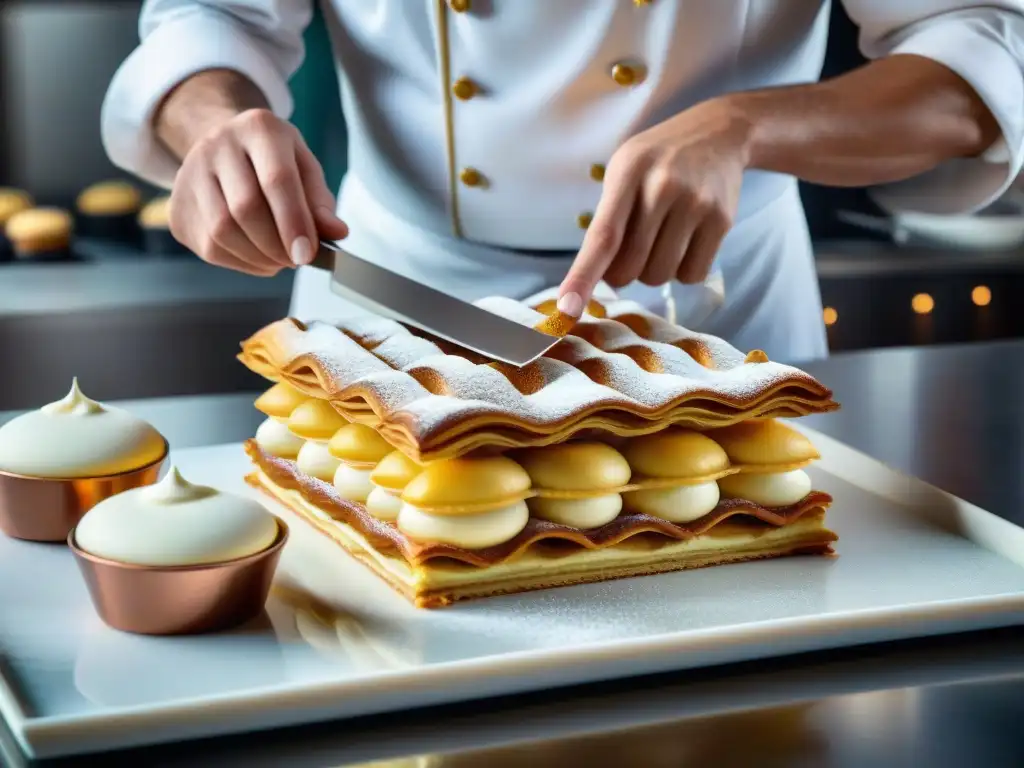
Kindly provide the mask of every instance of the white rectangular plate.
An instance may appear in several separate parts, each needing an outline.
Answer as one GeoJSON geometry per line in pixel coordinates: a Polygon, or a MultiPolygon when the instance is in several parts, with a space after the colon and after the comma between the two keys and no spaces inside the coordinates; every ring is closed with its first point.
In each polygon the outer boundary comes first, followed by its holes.
{"type": "MultiPolygon", "coordinates": [[[[148,638],[119,633],[98,622],[71,556],[63,546],[17,542],[0,536],[0,711],[29,755],[47,757],[318,721],[606,679],[952,631],[1015,624],[1024,619],[1024,529],[893,470],[825,436],[807,430],[824,455],[812,472],[816,486],[836,497],[828,520],[840,537],[837,560],[807,557],[733,565],[483,600],[438,611],[417,611],[329,540],[268,500],[293,529],[266,617],[239,631],[206,637],[148,638]]],[[[250,465],[238,445],[179,451],[173,457],[188,479],[232,491],[255,494],[242,480],[250,465]]]]}

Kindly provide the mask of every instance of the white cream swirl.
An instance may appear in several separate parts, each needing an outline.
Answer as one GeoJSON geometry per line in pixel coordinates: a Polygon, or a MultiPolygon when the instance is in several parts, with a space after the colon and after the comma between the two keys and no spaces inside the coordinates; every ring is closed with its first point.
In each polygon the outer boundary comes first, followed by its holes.
{"type": "Polygon", "coordinates": [[[0,427],[0,471],[41,478],[82,478],[116,474],[142,468],[159,460],[166,453],[166,442],[159,432],[146,422],[121,409],[96,402],[83,394],[75,378],[68,394],[62,399],[17,417],[0,427]]]}
{"type": "Polygon", "coordinates": [[[287,426],[287,420],[281,420],[271,417],[261,423],[256,432],[255,439],[258,446],[269,454],[279,458],[290,459],[296,458],[305,441],[291,432],[287,426]]]}
{"type": "Polygon", "coordinates": [[[406,503],[402,505],[397,521],[398,528],[413,540],[423,542],[429,541],[444,543],[468,549],[480,549],[499,544],[512,539],[525,528],[529,518],[529,511],[525,501],[519,501],[511,505],[488,511],[469,514],[447,515],[432,514],[406,503]]]}
{"type": "Polygon", "coordinates": [[[329,453],[327,441],[307,440],[300,449],[296,460],[298,469],[303,473],[311,477],[315,477],[328,483],[333,483],[334,476],[341,462],[329,453]]]}
{"type": "Polygon", "coordinates": [[[716,507],[720,499],[719,485],[714,481],[702,483],[664,488],[649,488],[628,492],[627,499],[631,509],[676,523],[692,522],[709,513],[716,507]]]}
{"type": "Polygon", "coordinates": [[[374,490],[374,486],[370,479],[372,469],[362,469],[342,463],[337,467],[333,477],[333,484],[335,488],[342,497],[349,501],[361,503],[365,502],[370,494],[374,490]]]}
{"type": "Polygon", "coordinates": [[[615,519],[621,511],[623,503],[619,492],[596,497],[575,499],[545,498],[531,498],[528,503],[531,513],[536,517],[564,525],[585,530],[600,527],[615,519]]]}
{"type": "Polygon", "coordinates": [[[788,472],[774,473],[742,473],[729,476],[719,480],[723,496],[747,500],[765,507],[783,507],[797,504],[812,491],[811,477],[804,470],[793,470],[788,472]]]}
{"type": "Polygon", "coordinates": [[[378,519],[391,522],[396,521],[403,504],[399,494],[377,486],[370,491],[365,503],[367,511],[378,519]]]}
{"type": "Polygon", "coordinates": [[[88,553],[118,562],[152,566],[194,565],[228,561],[262,551],[275,541],[278,531],[276,519],[257,501],[186,481],[173,466],[165,477],[154,485],[122,492],[99,503],[86,514],[75,529],[74,539],[77,546],[88,553]]]}

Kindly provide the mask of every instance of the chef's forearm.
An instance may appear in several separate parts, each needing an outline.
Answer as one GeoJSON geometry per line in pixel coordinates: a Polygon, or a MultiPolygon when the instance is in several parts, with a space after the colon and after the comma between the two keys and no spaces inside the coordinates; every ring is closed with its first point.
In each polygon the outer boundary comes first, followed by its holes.
{"type": "Polygon", "coordinates": [[[1000,137],[998,123],[970,85],[948,68],[927,58],[909,55],[898,55],[877,60],[842,76],[819,83],[735,94],[725,97],[725,106],[748,126],[749,167],[793,175],[804,180],[830,186],[867,186],[902,180],[924,172],[951,158],[978,156],[1000,137]]]}
{"type": "Polygon", "coordinates": [[[213,130],[248,110],[267,108],[268,104],[262,91],[244,76],[229,70],[210,70],[196,74],[179,85],[167,96],[154,117],[154,125],[157,137],[178,159],[183,159],[193,145],[213,130]]]}

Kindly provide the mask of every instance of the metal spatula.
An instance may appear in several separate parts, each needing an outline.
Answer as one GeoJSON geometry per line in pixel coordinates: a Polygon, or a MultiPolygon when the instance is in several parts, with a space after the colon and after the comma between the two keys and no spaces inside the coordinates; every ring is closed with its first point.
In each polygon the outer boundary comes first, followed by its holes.
{"type": "Polygon", "coordinates": [[[367,310],[414,327],[498,361],[523,366],[541,356],[557,343],[559,339],[495,314],[360,258],[327,241],[321,242],[319,253],[311,266],[332,272],[331,288],[334,293],[367,310]]]}

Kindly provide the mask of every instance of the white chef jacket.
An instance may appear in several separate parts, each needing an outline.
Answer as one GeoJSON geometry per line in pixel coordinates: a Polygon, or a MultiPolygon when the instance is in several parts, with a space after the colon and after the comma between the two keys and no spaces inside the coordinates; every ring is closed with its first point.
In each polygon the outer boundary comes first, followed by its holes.
{"type": "MultiPolygon", "coordinates": [[[[601,195],[601,169],[626,138],[718,93],[814,81],[820,76],[828,32],[829,0],[329,0],[324,4],[335,50],[349,141],[349,168],[339,196],[339,216],[350,225],[350,250],[467,299],[493,294],[525,296],[559,283],[582,241],[585,226],[601,195]]],[[[312,0],[145,0],[140,25],[142,42],[114,76],[102,114],[104,145],[115,163],[158,185],[171,186],[179,164],[153,136],[152,115],[170,89],[196,72],[213,68],[236,69],[260,87],[275,113],[287,118],[293,107],[287,81],[304,60],[303,33],[312,16],[312,0]]],[[[914,179],[877,190],[877,198],[892,208],[966,213],[999,197],[1020,169],[1024,150],[1024,0],[844,0],[845,9],[860,27],[862,51],[870,58],[899,52],[923,55],[949,66],[973,86],[995,115],[1003,138],[981,158],[950,161],[914,179]]],[[[703,326],[744,349],[762,348],[775,359],[807,359],[826,355],[824,327],[809,238],[794,178],[751,170],[745,176],[735,224],[716,261],[725,279],[726,302],[703,326]]],[[[297,274],[291,312],[298,317],[328,319],[336,305],[325,273],[303,267],[297,274]]],[[[658,310],[661,293],[638,283],[621,292],[658,310]]],[[[686,293],[677,285],[680,320],[686,322],[686,293]]]]}

